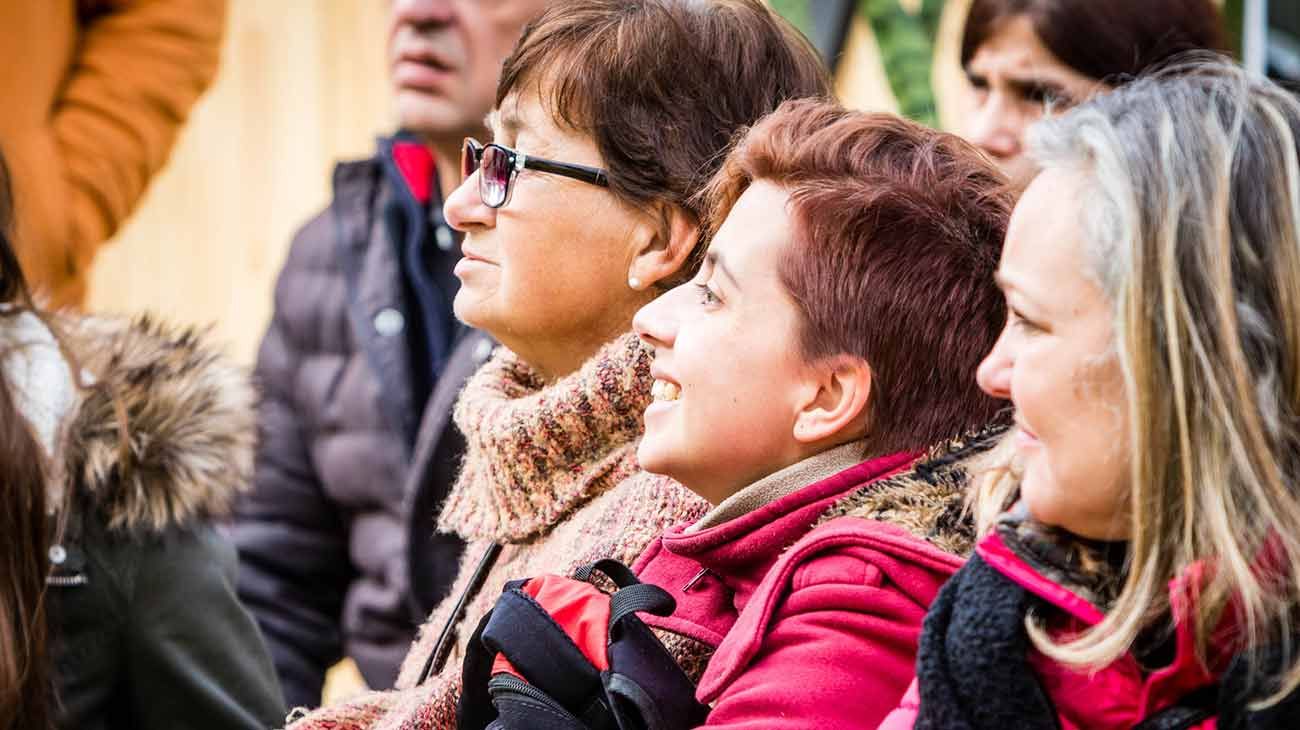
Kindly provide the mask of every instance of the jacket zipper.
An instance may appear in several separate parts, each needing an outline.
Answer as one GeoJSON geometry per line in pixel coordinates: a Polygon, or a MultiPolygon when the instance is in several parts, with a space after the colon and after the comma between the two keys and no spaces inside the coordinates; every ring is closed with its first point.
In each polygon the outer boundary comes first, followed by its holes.
{"type": "Polygon", "coordinates": [[[488,683],[489,693],[494,690],[515,692],[541,703],[563,710],[564,708],[557,703],[554,699],[537,688],[516,676],[509,674],[500,674],[491,678],[488,683]]]}
{"type": "Polygon", "coordinates": [[[705,567],[699,570],[681,589],[682,593],[687,593],[696,585],[710,572],[709,568],[705,567]]]}
{"type": "MultiPolygon", "coordinates": [[[[583,727],[590,727],[594,724],[591,718],[584,715],[582,719],[562,705],[555,699],[527,682],[512,674],[497,674],[488,681],[488,689],[494,706],[503,693],[512,693],[518,696],[517,700],[526,703],[530,701],[566,718],[583,727]]],[[[602,700],[597,698],[591,709],[599,713],[596,717],[615,718],[617,717],[602,700]]],[[[599,726],[607,726],[603,722],[599,726]]]]}

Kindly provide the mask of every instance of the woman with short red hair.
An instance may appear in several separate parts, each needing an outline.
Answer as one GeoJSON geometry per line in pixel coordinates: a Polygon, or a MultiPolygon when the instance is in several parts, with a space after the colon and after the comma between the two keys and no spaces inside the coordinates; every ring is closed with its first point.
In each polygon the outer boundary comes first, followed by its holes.
{"type": "Polygon", "coordinates": [[[715,232],[698,276],[641,309],[633,327],[654,353],[655,402],[648,407],[637,458],[646,470],[672,477],[714,505],[704,518],[663,534],[637,562],[638,575],[672,593],[678,607],[670,618],[643,617],[649,624],[716,647],[698,686],[697,699],[711,706],[708,728],[875,728],[910,683],[923,616],[942,583],[962,565],[974,535],[963,509],[967,473],[998,432],[1003,403],[979,391],[973,373],[1005,321],[1005,306],[993,276],[1011,205],[1004,178],[962,140],[889,115],[848,111],[827,101],[788,102],[747,132],[705,191],[715,232]]]}

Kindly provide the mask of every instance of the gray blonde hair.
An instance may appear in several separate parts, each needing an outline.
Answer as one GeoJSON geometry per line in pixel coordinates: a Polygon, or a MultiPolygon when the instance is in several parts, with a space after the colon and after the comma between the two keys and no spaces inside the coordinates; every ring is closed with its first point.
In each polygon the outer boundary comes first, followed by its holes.
{"type": "MultiPolygon", "coordinates": [[[[1203,661],[1222,615],[1239,609],[1246,649],[1254,654],[1269,645],[1284,649],[1284,664],[1266,677],[1255,664],[1262,705],[1271,704],[1300,685],[1294,629],[1300,598],[1300,162],[1300,101],[1266,79],[1253,77],[1223,58],[1201,55],[1097,98],[1060,117],[1041,121],[1030,133],[1029,152],[1045,170],[1063,170],[1078,176],[1088,265],[1113,307],[1114,347],[1125,385],[1131,459],[1129,569],[1120,595],[1101,625],[1059,644],[1032,617],[1028,622],[1034,645],[1053,659],[1076,665],[1102,667],[1129,651],[1139,634],[1170,612],[1168,581],[1200,561],[1210,562],[1197,603],[1179,621],[1190,621],[1203,661]]],[[[975,514],[985,532],[1016,493],[1018,478],[1010,468],[995,471],[975,496],[975,514]]]]}

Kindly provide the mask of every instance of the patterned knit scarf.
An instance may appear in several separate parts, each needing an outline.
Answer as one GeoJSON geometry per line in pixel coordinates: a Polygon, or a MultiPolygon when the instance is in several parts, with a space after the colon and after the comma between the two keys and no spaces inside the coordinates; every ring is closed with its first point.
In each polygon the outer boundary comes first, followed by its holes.
{"type": "Polygon", "coordinates": [[[468,441],[464,467],[440,515],[439,529],[468,539],[519,542],[549,530],[570,512],[637,472],[636,443],[643,431],[643,413],[651,398],[650,354],[634,334],[626,334],[606,345],[578,371],[547,386],[539,372],[502,347],[467,383],[452,416],[468,441]]]}

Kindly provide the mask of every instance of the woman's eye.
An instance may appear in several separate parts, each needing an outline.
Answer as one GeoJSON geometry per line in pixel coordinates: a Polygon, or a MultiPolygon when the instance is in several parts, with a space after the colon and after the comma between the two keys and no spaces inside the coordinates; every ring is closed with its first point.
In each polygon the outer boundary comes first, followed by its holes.
{"type": "Polygon", "coordinates": [[[721,302],[720,300],[707,284],[694,283],[694,285],[698,292],[699,299],[699,303],[706,305],[715,305],[721,302]]]}
{"type": "Polygon", "coordinates": [[[1041,327],[1035,323],[1025,318],[1013,310],[1009,310],[1010,325],[1027,334],[1035,334],[1043,331],[1041,327]]]}
{"type": "Polygon", "coordinates": [[[1068,98],[1058,89],[1046,86],[1032,86],[1026,92],[1026,99],[1037,105],[1041,105],[1050,106],[1056,109],[1060,109],[1070,105],[1068,98]]]}

